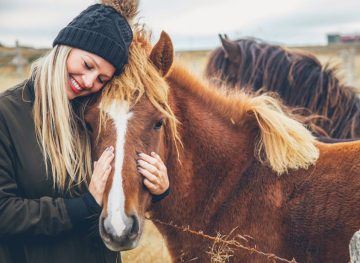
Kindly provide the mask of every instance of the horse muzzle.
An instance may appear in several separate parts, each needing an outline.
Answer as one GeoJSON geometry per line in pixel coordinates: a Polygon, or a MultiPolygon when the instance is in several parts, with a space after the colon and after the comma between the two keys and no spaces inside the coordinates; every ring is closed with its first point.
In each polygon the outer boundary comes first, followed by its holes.
{"type": "Polygon", "coordinates": [[[140,222],[138,216],[134,215],[129,216],[123,215],[122,216],[116,215],[108,215],[104,218],[101,214],[99,222],[99,227],[100,235],[105,244],[110,250],[115,251],[120,251],[129,250],[135,248],[138,244],[141,235],[141,231],[140,222]]]}

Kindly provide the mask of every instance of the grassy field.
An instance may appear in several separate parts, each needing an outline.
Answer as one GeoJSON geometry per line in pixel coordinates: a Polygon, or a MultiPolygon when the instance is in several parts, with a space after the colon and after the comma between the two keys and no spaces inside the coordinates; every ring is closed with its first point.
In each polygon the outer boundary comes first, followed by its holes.
{"type": "MultiPolygon", "coordinates": [[[[19,83],[23,80],[26,79],[26,75],[25,73],[21,74],[17,74],[15,71],[15,68],[11,67],[0,67],[0,92],[5,90],[19,83]]],[[[25,70],[28,71],[28,69],[25,70]]]]}

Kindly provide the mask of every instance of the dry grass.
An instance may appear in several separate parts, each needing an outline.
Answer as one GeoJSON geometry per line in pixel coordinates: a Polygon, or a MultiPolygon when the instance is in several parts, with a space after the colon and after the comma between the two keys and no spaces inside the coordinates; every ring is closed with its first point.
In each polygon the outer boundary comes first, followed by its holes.
{"type": "Polygon", "coordinates": [[[1,67],[0,70],[0,92],[1,92],[19,83],[27,77],[26,73],[20,75],[16,73],[14,68],[10,67],[1,67]]]}
{"type": "MultiPolygon", "coordinates": [[[[229,234],[225,235],[217,232],[217,236],[212,236],[207,234],[202,231],[191,229],[189,225],[185,226],[178,225],[171,222],[164,222],[160,220],[153,218],[146,218],[159,224],[175,229],[176,231],[188,233],[201,239],[205,239],[212,242],[212,247],[207,252],[211,257],[211,262],[218,263],[227,263],[233,255],[234,250],[241,250],[246,253],[253,255],[255,254],[259,256],[267,258],[268,261],[271,262],[298,263],[294,258],[290,260],[280,257],[270,252],[265,252],[257,249],[256,244],[252,245],[248,244],[249,240],[256,241],[251,236],[245,235],[235,234],[236,226],[229,234]]],[[[197,258],[192,259],[196,260],[197,258]]]]}
{"type": "Polygon", "coordinates": [[[231,232],[228,236],[223,236],[222,237],[220,233],[218,233],[215,241],[214,241],[210,251],[206,252],[211,256],[211,263],[225,263],[229,262],[230,258],[233,257],[234,251],[229,245],[220,241],[224,240],[228,241],[230,236],[231,236],[231,232]]]}
{"type": "Polygon", "coordinates": [[[144,233],[142,237],[139,245],[137,248],[127,252],[122,252],[122,259],[124,263],[164,263],[171,262],[170,256],[166,247],[165,241],[163,239],[161,235],[156,228],[150,221],[146,220],[145,225],[144,233]]]}

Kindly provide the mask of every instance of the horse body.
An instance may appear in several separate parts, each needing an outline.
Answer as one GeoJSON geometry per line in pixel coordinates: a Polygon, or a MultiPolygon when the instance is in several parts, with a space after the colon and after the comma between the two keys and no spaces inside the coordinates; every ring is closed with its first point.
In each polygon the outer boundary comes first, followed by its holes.
{"type": "MultiPolygon", "coordinates": [[[[100,105],[89,110],[87,121],[94,131],[99,124],[94,112],[102,110],[110,117],[98,134],[93,133],[94,158],[97,158],[110,141],[116,141],[114,172],[110,175],[104,195],[104,205],[99,224],[100,233],[106,245],[113,250],[131,249],[137,244],[142,232],[145,211],[149,210],[153,217],[164,222],[170,222],[215,236],[216,234],[249,235],[253,238],[243,244],[247,246],[256,245],[257,249],[290,259],[294,258],[300,262],[344,262],[348,260],[348,243],[353,233],[360,228],[360,206],[360,167],[359,163],[360,143],[352,142],[329,145],[315,142],[309,131],[296,121],[288,117],[276,100],[264,95],[253,97],[241,93],[235,94],[233,98],[225,96],[215,89],[206,87],[180,67],[174,66],[170,69],[173,57],[171,40],[164,34],[149,56],[144,50],[142,42],[136,48],[137,34],[129,56],[129,64],[109,89],[109,94],[101,98],[100,105]],[[142,185],[140,176],[136,171],[136,155],[138,151],[146,152],[157,151],[167,166],[172,191],[171,195],[157,204],[150,205],[150,195],[142,185]],[[129,98],[129,94],[122,96],[117,95],[133,88],[138,98],[124,108],[123,98],[129,98]],[[176,134],[172,128],[169,111],[173,113],[179,123],[176,134]],[[183,147],[177,147],[174,138],[178,138],[183,147]],[[166,126],[159,125],[167,115],[166,126]]],[[[209,262],[211,242],[198,236],[176,230],[168,226],[157,223],[158,228],[165,237],[171,254],[174,261],[186,261],[209,262]]],[[[267,262],[266,257],[234,249],[233,262],[267,262]]]]}
{"type": "MultiPolygon", "coordinates": [[[[254,242],[259,250],[267,251],[288,259],[295,258],[300,262],[344,262],[348,257],[348,244],[352,234],[360,227],[359,210],[357,203],[360,198],[360,167],[357,163],[359,159],[360,143],[345,143],[330,145],[319,143],[320,155],[316,165],[307,171],[302,170],[288,173],[279,177],[270,168],[262,166],[254,156],[254,142],[257,136],[255,124],[237,127],[220,114],[218,109],[206,105],[202,96],[188,96],[192,91],[182,87],[174,87],[170,95],[176,96],[177,105],[172,105],[176,110],[178,118],[184,128],[181,135],[185,149],[181,159],[185,166],[179,165],[175,159],[167,159],[167,167],[171,177],[172,195],[155,206],[152,216],[164,222],[172,222],[214,236],[218,233],[227,234],[236,228],[233,234],[247,234],[254,238],[248,245],[254,242]],[[344,163],[354,164],[344,169],[344,163]]],[[[212,242],[200,241],[198,237],[158,224],[160,230],[166,238],[171,253],[175,261],[197,259],[207,263],[210,256],[204,252],[211,250],[212,242]]],[[[266,258],[237,251],[233,262],[267,262],[266,258]]],[[[176,83],[169,75],[169,83],[176,83]]]]}

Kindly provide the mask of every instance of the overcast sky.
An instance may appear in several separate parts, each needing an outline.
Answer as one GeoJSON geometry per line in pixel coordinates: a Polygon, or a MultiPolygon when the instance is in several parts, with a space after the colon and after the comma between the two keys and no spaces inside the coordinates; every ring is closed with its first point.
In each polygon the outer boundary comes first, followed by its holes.
{"type": "MultiPolygon", "coordinates": [[[[360,33],[360,0],[217,0],[140,0],[139,20],[152,29],[154,37],[158,37],[161,30],[167,31],[173,39],[176,49],[211,48],[218,45],[218,33],[226,33],[233,38],[248,36],[261,38],[267,41],[291,45],[303,45],[326,44],[326,33],[360,33]]],[[[13,46],[16,38],[21,44],[39,47],[49,47],[60,29],[65,26],[86,7],[97,2],[94,0],[0,0],[0,43],[13,46]]]]}

